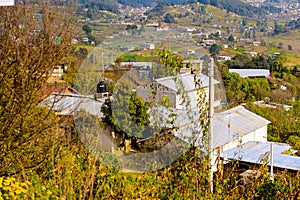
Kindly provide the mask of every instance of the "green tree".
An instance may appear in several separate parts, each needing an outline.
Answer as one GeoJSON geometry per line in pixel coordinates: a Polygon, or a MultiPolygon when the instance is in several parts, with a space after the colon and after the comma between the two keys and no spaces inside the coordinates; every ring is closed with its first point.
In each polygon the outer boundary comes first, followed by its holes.
{"type": "Polygon", "coordinates": [[[276,22],[275,21],[274,34],[276,35],[284,32],[284,28],[283,25],[280,25],[276,22]]]}
{"type": "Polygon", "coordinates": [[[221,49],[220,45],[214,44],[210,47],[209,51],[212,56],[215,57],[218,55],[221,49]]]}
{"type": "Polygon", "coordinates": [[[242,20],[242,25],[245,26],[247,25],[247,20],[245,19],[242,20]]]}
{"type": "Polygon", "coordinates": [[[96,42],[96,38],[93,34],[89,33],[88,36],[89,41],[92,42],[96,42]]]}
{"type": "Polygon", "coordinates": [[[281,54],[279,56],[271,61],[270,67],[270,71],[273,72],[277,72],[282,73],[284,68],[284,63],[285,63],[287,59],[285,55],[281,54]]]}
{"type": "Polygon", "coordinates": [[[235,41],[235,40],[232,34],[228,37],[228,41],[231,43],[235,41]]]}
{"type": "Polygon", "coordinates": [[[164,17],[164,22],[167,23],[175,23],[175,19],[173,15],[171,13],[167,13],[164,17]]]}
{"type": "Polygon", "coordinates": [[[92,33],[92,31],[91,27],[85,24],[84,26],[83,24],[82,30],[85,31],[86,34],[88,35],[92,33]]]}
{"type": "Polygon", "coordinates": [[[133,24],[134,25],[127,25],[126,29],[127,31],[132,33],[133,35],[137,33],[138,33],[138,29],[137,25],[133,24]]]}
{"type": "Polygon", "coordinates": [[[101,110],[104,115],[103,121],[107,124],[111,126],[118,134],[125,135],[130,138],[137,139],[135,138],[141,137],[145,127],[149,125],[149,116],[147,112],[148,108],[148,104],[144,103],[143,99],[139,97],[134,93],[130,94],[129,90],[127,86],[120,88],[120,85],[118,89],[117,87],[118,92],[115,92],[112,100],[106,100],[105,104],[102,106],[101,110]],[[120,93],[122,94],[115,94],[120,93]]]}
{"type": "Polygon", "coordinates": [[[90,7],[87,11],[86,16],[91,19],[94,19],[94,14],[92,9],[90,7]]]}
{"type": "Polygon", "coordinates": [[[144,100],[135,93],[134,92],[130,99],[129,106],[129,114],[134,122],[142,129],[149,125],[150,121],[149,120],[149,115],[147,111],[148,111],[149,107],[147,103],[144,103],[144,100]]]}

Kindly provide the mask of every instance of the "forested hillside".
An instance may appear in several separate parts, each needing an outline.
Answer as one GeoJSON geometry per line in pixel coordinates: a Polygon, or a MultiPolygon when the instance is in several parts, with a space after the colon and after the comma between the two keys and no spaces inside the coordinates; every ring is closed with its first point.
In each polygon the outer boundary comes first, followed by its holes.
{"type": "MultiPolygon", "coordinates": [[[[103,0],[99,1],[93,0],[81,0],[78,2],[86,8],[96,8],[100,10],[105,10],[113,12],[118,14],[118,7],[117,3],[129,6],[135,7],[139,7],[143,6],[148,7],[155,6],[158,4],[165,6],[172,5],[180,5],[195,2],[190,0],[165,0],[167,1],[159,0],[103,0]]],[[[250,17],[254,15],[259,15],[257,14],[263,15],[269,13],[269,12],[274,13],[280,12],[280,9],[270,5],[265,5],[261,7],[255,7],[241,1],[237,0],[228,0],[224,1],[220,0],[198,0],[198,2],[203,4],[210,5],[217,7],[221,9],[225,9],[228,12],[232,12],[242,16],[246,16],[250,17]]]]}
{"type": "Polygon", "coordinates": [[[95,8],[99,10],[105,10],[110,11],[116,13],[118,13],[118,6],[115,0],[103,0],[99,1],[93,0],[79,0],[79,4],[81,4],[86,8],[95,8]]]}
{"type": "Polygon", "coordinates": [[[279,10],[281,9],[268,5],[261,7],[255,7],[241,1],[233,0],[198,0],[199,3],[215,6],[221,9],[225,9],[228,12],[232,12],[242,16],[248,16],[250,17],[254,15],[261,14],[265,14],[268,12],[272,12],[272,13],[281,11],[279,10]]]}
{"type": "Polygon", "coordinates": [[[179,5],[187,3],[192,2],[191,0],[117,0],[119,4],[127,5],[135,7],[140,6],[151,6],[155,3],[164,3],[166,5],[179,5]]]}

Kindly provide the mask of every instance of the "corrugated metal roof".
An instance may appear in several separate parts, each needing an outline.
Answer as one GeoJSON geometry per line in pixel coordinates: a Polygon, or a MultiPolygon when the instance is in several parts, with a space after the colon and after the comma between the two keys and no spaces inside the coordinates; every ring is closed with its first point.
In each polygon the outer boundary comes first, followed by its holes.
{"type": "MultiPolygon", "coordinates": [[[[221,146],[241,137],[256,130],[265,126],[271,122],[260,116],[246,109],[242,106],[239,106],[232,109],[214,115],[213,126],[213,144],[214,148],[221,146]]],[[[175,122],[175,126],[181,128],[175,132],[175,136],[189,143],[194,140],[196,146],[200,146],[202,143],[202,134],[200,129],[199,120],[199,112],[182,110],[174,110],[174,113],[177,114],[177,118],[175,122]]],[[[168,116],[169,114],[164,113],[164,116],[168,116]]]]}
{"type": "Polygon", "coordinates": [[[149,66],[151,69],[153,64],[152,62],[122,62],[121,61],[120,66],[128,66],[130,65],[134,67],[145,67],[149,66]]]}
{"type": "Polygon", "coordinates": [[[249,77],[266,77],[266,78],[270,77],[270,71],[266,69],[229,69],[229,72],[232,73],[238,73],[242,78],[249,77]]]}
{"type": "Polygon", "coordinates": [[[101,107],[103,103],[103,102],[99,101],[95,101],[91,96],[87,96],[76,94],[68,94],[54,93],[48,97],[41,102],[40,105],[43,106],[47,107],[63,115],[69,115],[81,109],[83,109],[91,114],[96,115],[100,117],[104,117],[101,111],[101,107]]]}
{"type": "Polygon", "coordinates": [[[214,138],[214,147],[217,147],[227,143],[247,134],[256,130],[272,122],[246,109],[242,106],[237,107],[233,108],[218,114],[215,114],[214,119],[213,128],[214,138]]]}
{"type": "Polygon", "coordinates": [[[287,144],[278,143],[271,142],[265,142],[251,141],[244,144],[239,147],[233,148],[229,150],[222,152],[220,156],[225,159],[229,160],[233,159],[238,160],[245,162],[253,163],[258,164],[262,164],[263,158],[264,160],[265,155],[270,152],[270,144],[272,143],[273,145],[273,163],[274,167],[279,167],[279,168],[295,170],[300,170],[300,157],[282,154],[285,151],[291,148],[292,147],[287,144]]]}
{"type": "MultiPolygon", "coordinates": [[[[195,74],[187,73],[183,74],[180,74],[178,78],[181,80],[185,91],[191,91],[195,90],[195,85],[194,78],[195,74]]],[[[178,90],[176,89],[180,86],[176,85],[174,76],[168,76],[170,77],[158,78],[160,79],[155,79],[155,83],[156,82],[160,84],[177,92],[178,90]]],[[[197,77],[201,82],[202,87],[208,87],[209,83],[209,77],[205,75],[201,74],[198,74],[197,77]]],[[[213,84],[218,84],[219,82],[215,80],[214,79],[213,84]]]]}

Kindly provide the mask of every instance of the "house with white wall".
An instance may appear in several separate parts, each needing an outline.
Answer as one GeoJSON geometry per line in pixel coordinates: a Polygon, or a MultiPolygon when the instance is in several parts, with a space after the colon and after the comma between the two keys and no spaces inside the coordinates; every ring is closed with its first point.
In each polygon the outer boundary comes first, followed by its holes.
{"type": "MultiPolygon", "coordinates": [[[[197,105],[198,103],[197,99],[199,95],[200,88],[205,94],[206,102],[208,102],[208,96],[209,77],[205,75],[201,74],[191,74],[189,71],[188,73],[180,74],[177,78],[174,76],[170,76],[162,78],[155,79],[151,84],[147,84],[137,87],[136,91],[138,96],[142,97],[144,100],[149,101],[153,98],[152,95],[153,91],[156,91],[155,101],[160,102],[165,95],[171,100],[174,108],[179,109],[197,109],[197,105]],[[195,85],[195,76],[201,84],[198,89],[195,85]]],[[[215,85],[219,83],[218,81],[214,80],[213,83],[215,85]]]]}
{"type": "MultiPolygon", "coordinates": [[[[229,149],[236,147],[241,144],[251,141],[256,141],[267,142],[267,125],[271,123],[271,122],[264,118],[248,110],[242,106],[237,106],[237,107],[230,109],[220,113],[216,113],[213,118],[213,148],[215,149],[215,153],[222,152],[229,149]]],[[[179,111],[178,109],[179,116],[176,120],[176,124],[179,128],[179,130],[175,132],[175,136],[179,138],[188,143],[192,143],[196,146],[202,146],[203,140],[201,128],[200,126],[195,126],[195,123],[199,123],[199,112],[194,113],[186,111],[179,111]],[[193,135],[193,131],[198,133],[193,135]]]]}
{"type": "MultiPolygon", "coordinates": [[[[214,114],[213,118],[212,129],[212,135],[214,154],[215,165],[219,164],[216,161],[219,156],[224,152],[242,145],[249,142],[253,141],[262,142],[267,142],[267,127],[271,122],[264,118],[248,110],[242,106],[239,106],[234,108],[227,110],[223,112],[214,114]]],[[[200,122],[204,120],[199,118],[199,112],[194,112],[183,110],[176,110],[175,113],[178,116],[175,123],[175,127],[179,128],[174,132],[174,136],[192,146],[200,148],[201,152],[207,153],[207,146],[208,142],[207,133],[203,134],[202,127],[200,122]]]]}

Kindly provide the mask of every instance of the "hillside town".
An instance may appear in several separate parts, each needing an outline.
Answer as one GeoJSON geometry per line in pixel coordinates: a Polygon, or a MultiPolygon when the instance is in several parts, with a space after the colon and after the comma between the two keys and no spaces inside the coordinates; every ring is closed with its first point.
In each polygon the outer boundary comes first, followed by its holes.
{"type": "Polygon", "coordinates": [[[0,145],[3,150],[0,157],[0,199],[181,199],[300,199],[300,40],[299,1],[237,1],[236,5],[229,6],[220,1],[154,1],[80,0],[74,5],[69,1],[47,2],[0,2],[1,83],[0,120],[1,126],[0,145]]]}

